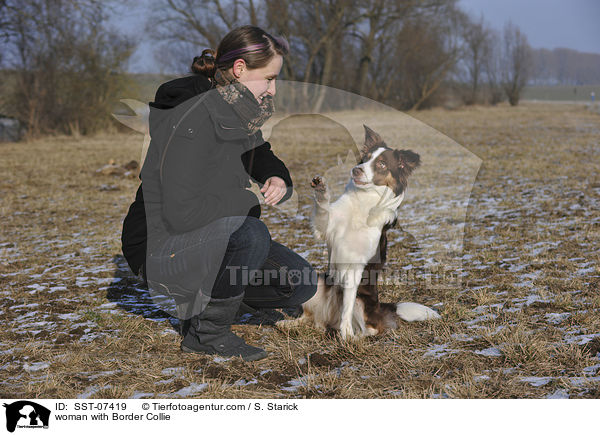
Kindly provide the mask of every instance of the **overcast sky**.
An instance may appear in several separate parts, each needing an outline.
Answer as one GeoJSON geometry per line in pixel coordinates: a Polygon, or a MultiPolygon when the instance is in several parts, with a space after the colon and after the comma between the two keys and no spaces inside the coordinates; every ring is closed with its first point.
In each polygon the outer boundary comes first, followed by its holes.
{"type": "MultiPolygon", "coordinates": [[[[586,52],[600,53],[600,0],[459,0],[459,4],[465,11],[478,18],[482,13],[485,20],[494,28],[500,31],[509,19],[521,28],[527,36],[532,47],[537,48],[549,48],[564,47],[586,52]]],[[[129,34],[142,35],[144,22],[146,18],[149,0],[141,0],[137,2],[130,2],[128,8],[120,11],[113,19],[113,24],[129,34]]],[[[152,51],[152,41],[143,41],[131,60],[129,69],[134,72],[160,72],[160,68],[154,58],[152,51]]],[[[190,53],[191,60],[197,53],[190,53]]]]}
{"type": "Polygon", "coordinates": [[[459,5],[467,12],[477,17],[483,14],[484,19],[493,27],[499,30],[503,28],[505,22],[510,20],[521,28],[527,36],[530,44],[534,48],[554,48],[561,47],[570,48],[584,52],[600,53],[600,0],[459,0],[459,5]]]}

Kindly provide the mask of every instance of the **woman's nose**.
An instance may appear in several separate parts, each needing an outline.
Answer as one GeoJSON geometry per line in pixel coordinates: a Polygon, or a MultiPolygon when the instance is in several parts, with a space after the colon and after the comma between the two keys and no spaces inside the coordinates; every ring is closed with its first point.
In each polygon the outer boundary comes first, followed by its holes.
{"type": "Polygon", "coordinates": [[[267,93],[272,96],[274,96],[276,93],[276,87],[275,80],[272,80],[269,85],[268,90],[267,88],[267,93]]]}

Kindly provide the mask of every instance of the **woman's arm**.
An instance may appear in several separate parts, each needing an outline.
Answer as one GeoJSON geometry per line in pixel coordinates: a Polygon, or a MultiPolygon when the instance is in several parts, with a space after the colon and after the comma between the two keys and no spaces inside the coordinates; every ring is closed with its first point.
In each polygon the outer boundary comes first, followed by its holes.
{"type": "Polygon", "coordinates": [[[244,153],[241,157],[245,168],[249,175],[262,187],[270,177],[279,177],[284,181],[287,187],[287,191],[283,198],[278,203],[283,202],[291,197],[293,190],[293,183],[289,172],[285,164],[271,151],[271,146],[268,142],[264,142],[263,144],[244,153]]]}

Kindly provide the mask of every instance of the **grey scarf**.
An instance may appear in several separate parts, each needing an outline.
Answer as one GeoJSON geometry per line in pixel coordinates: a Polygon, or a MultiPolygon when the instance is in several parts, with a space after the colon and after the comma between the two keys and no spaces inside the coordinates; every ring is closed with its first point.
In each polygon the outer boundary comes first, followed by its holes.
{"type": "Polygon", "coordinates": [[[265,122],[272,116],[274,109],[273,98],[268,95],[263,98],[260,104],[250,90],[236,79],[233,74],[226,70],[217,69],[214,77],[216,84],[216,89],[227,103],[231,105],[233,109],[241,119],[247,134],[251,135],[258,131],[265,122]]]}

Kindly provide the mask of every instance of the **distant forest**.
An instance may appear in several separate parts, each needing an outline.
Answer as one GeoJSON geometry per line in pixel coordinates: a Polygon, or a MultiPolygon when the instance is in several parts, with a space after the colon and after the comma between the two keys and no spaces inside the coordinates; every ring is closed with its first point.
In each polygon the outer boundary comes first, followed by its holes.
{"type": "Polygon", "coordinates": [[[593,85],[600,84],[600,54],[579,52],[568,48],[556,48],[552,50],[542,48],[532,50],[532,69],[529,84],[534,85],[593,85]]]}

